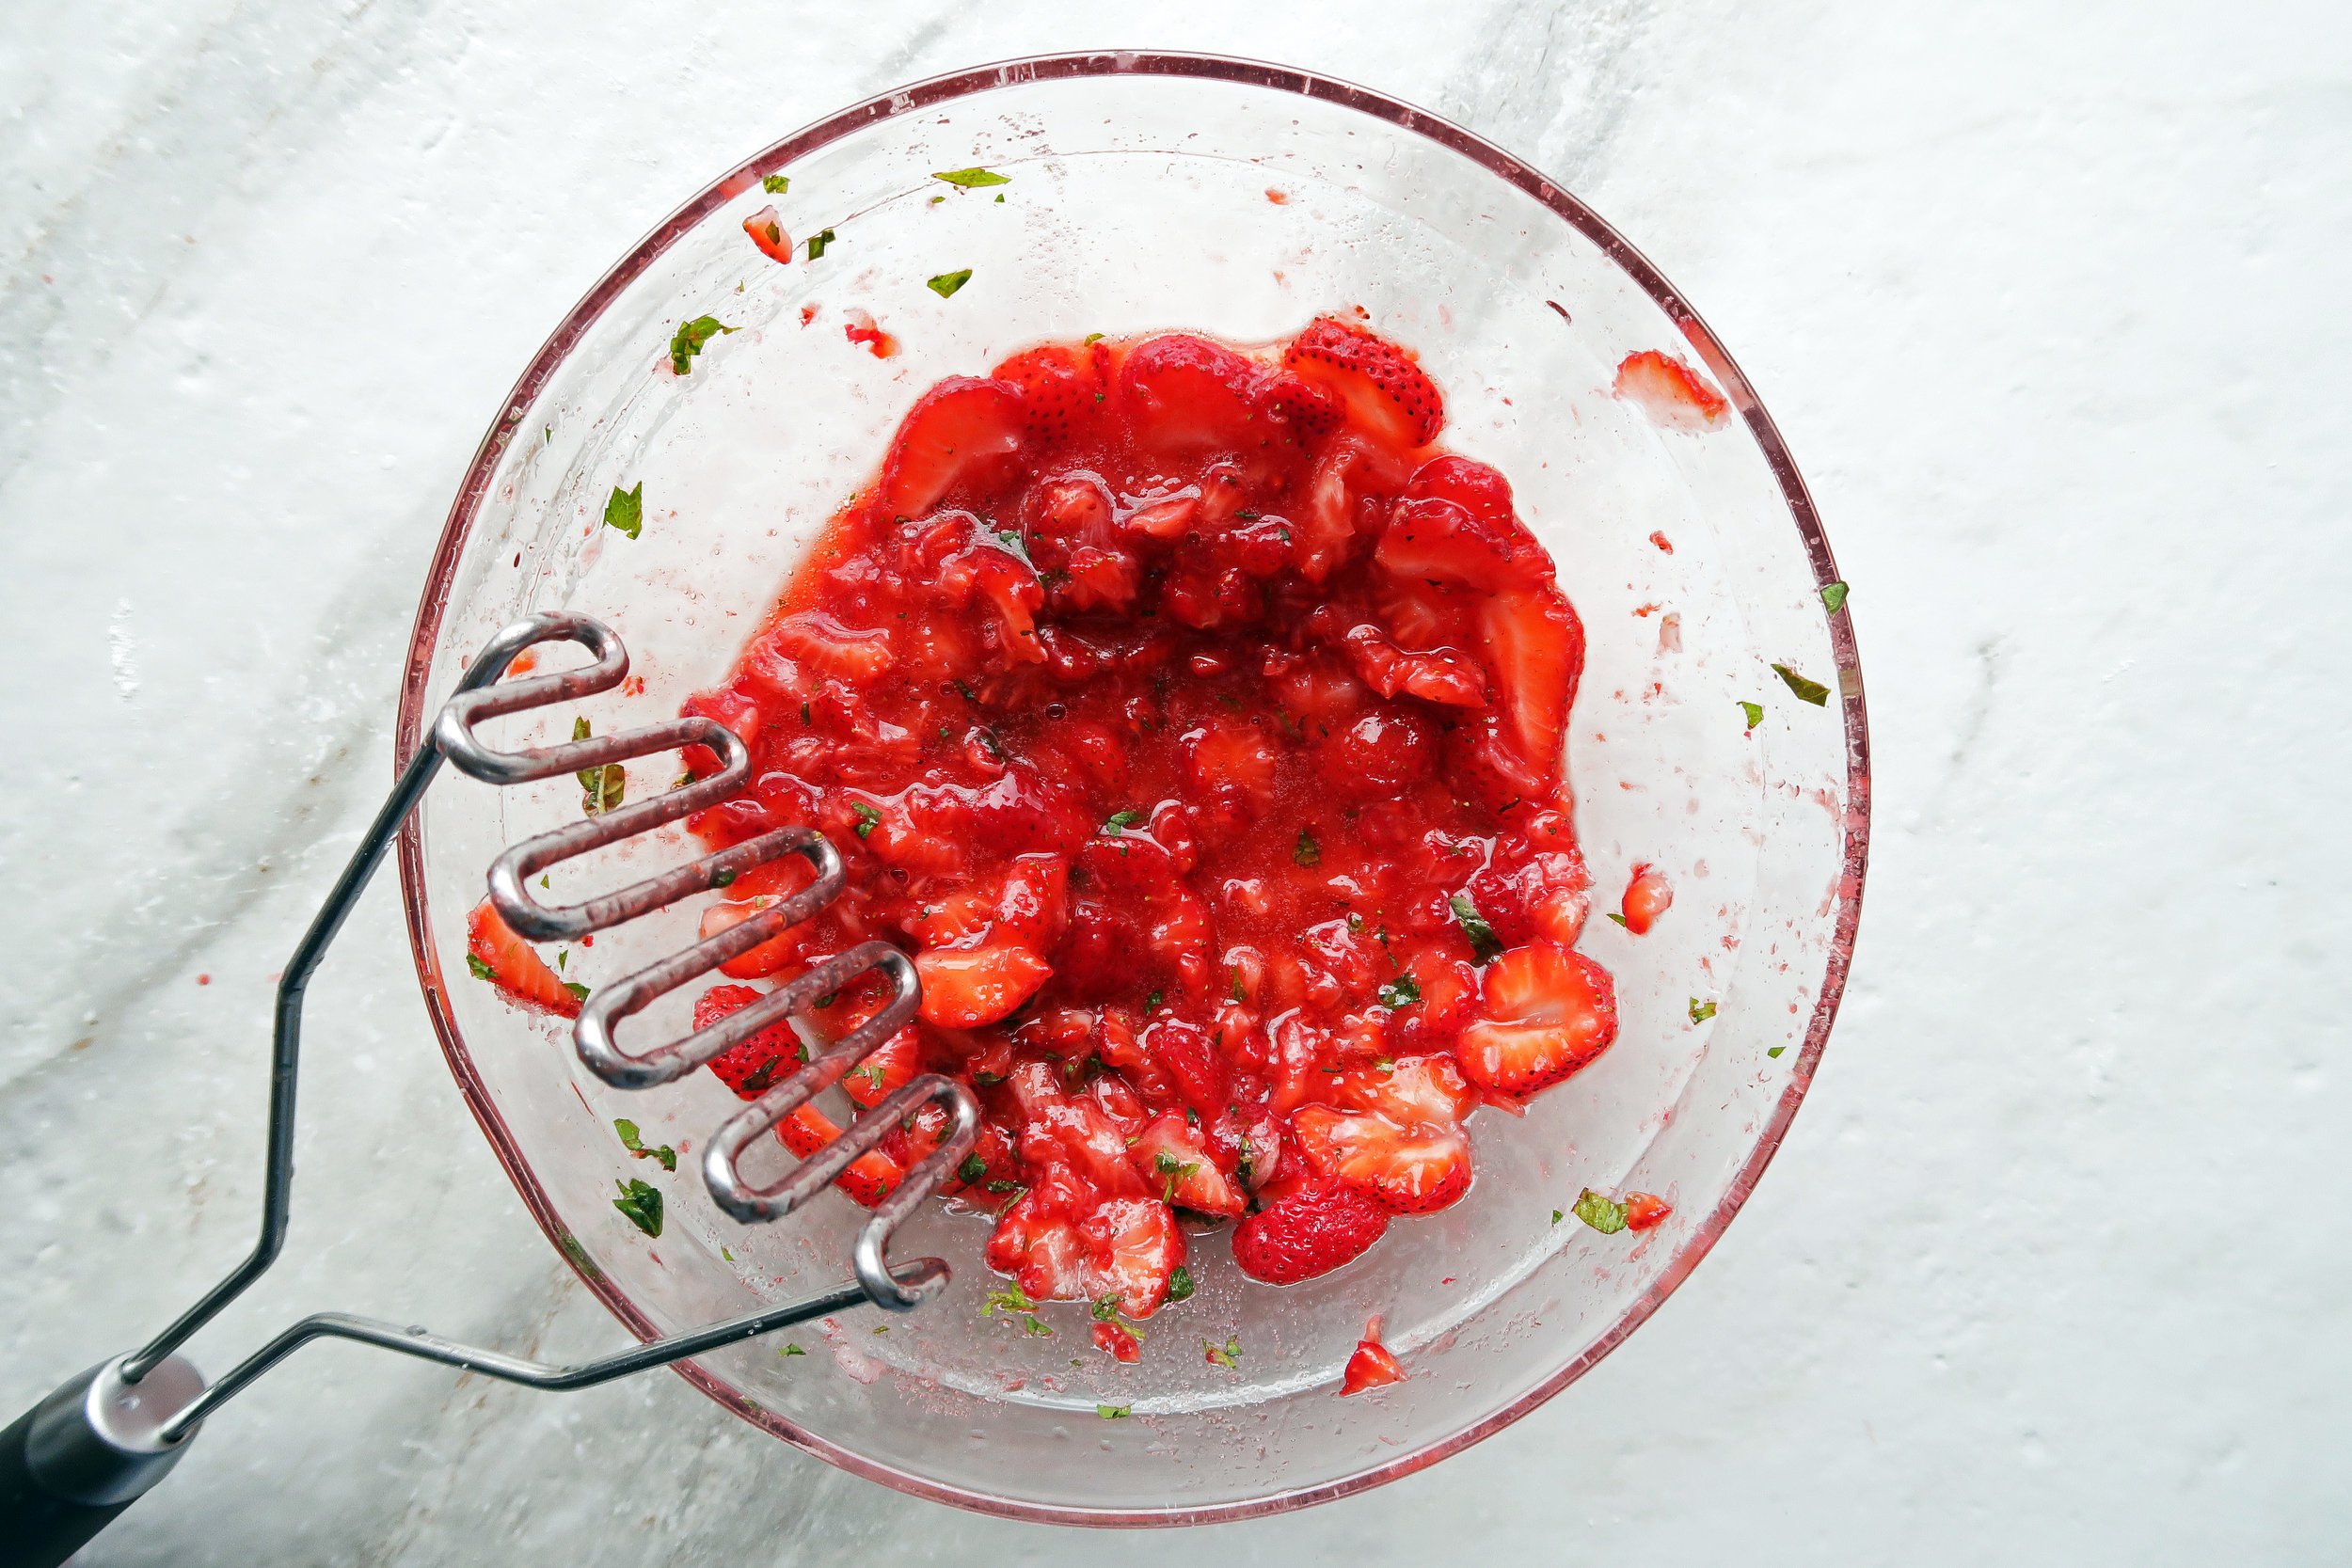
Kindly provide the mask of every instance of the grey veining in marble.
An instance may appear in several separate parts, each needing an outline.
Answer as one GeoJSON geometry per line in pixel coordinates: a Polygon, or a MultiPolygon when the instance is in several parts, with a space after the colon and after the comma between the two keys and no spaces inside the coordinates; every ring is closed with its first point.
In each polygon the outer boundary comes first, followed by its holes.
{"type": "MultiPolygon", "coordinates": [[[[711,172],[792,126],[903,78],[1009,54],[1146,41],[1291,60],[1433,104],[1570,181],[1689,291],[1775,410],[1841,552],[1873,699],[1878,835],[1855,982],[1811,1103],[1739,1225],[1664,1312],[1567,1396],[1466,1456],[1359,1499],[1254,1525],[1117,1542],[972,1518],[855,1481],[755,1433],[666,1375],[557,1400],[334,1347],[312,1350],[251,1393],[87,1560],[108,1564],[835,1563],[866,1551],[899,1562],[1451,1561],[1469,1542],[1509,1561],[2309,1561],[2339,1554],[2352,1513],[2334,1461],[2352,1384],[2343,963],[2352,840],[2342,807],[2352,498],[2344,243],[2352,229],[2352,30],[2320,3],[1869,6],[1858,2],[1211,4],[1144,19],[1081,4],[648,8],[605,0],[130,0],[0,13],[0,613],[14,659],[0,706],[0,1417],[161,1323],[248,1243],[270,980],[389,775],[387,726],[412,601],[453,481],[516,369],[612,255],[711,172]]],[[[388,885],[373,893],[316,988],[294,1244],[281,1270],[198,1345],[212,1368],[299,1311],[349,1306],[554,1356],[617,1338],[519,1211],[431,1043],[388,885]]]]}

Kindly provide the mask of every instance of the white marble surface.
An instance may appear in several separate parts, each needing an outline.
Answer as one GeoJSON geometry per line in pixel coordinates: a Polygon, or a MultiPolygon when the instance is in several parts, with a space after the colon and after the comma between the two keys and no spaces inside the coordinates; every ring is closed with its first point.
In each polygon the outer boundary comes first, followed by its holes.
{"type": "MultiPolygon", "coordinates": [[[[2352,34],[2328,4],[1864,5],[1454,0],[1323,8],[1222,2],[1142,20],[1104,6],[482,4],[480,0],[126,0],[0,12],[0,611],[17,670],[0,692],[0,1408],[10,1414],[65,1374],[147,1334],[248,1244],[270,978],[384,784],[398,653],[448,493],[516,369],[607,261],[717,167],[821,112],[906,78],[1011,54],[1142,41],[1289,59],[1430,104],[1534,158],[1618,222],[1699,305],[1763,392],[1812,482],[1848,577],[1875,718],[1877,841],[1854,985],[1810,1104],[1730,1237],[1652,1323],[1565,1398],[1462,1458],[1364,1497],[1274,1521],[1116,1541],[969,1517],[850,1480],[733,1421],[668,1375],[559,1400],[486,1387],[344,1347],[315,1350],[250,1394],[86,1560],[116,1564],[898,1562],[1454,1560],[1468,1544],[1510,1561],[2307,1561],[2338,1556],[2352,1517],[2335,1455],[2352,1400],[2343,959],[2352,842],[2342,807],[2352,494],[2343,243],[2352,230],[2352,34]]],[[[350,1306],[548,1354],[583,1354],[616,1336],[518,1210],[431,1043],[387,885],[373,892],[314,991],[301,1183],[289,1262],[197,1346],[215,1368],[297,1311],[350,1306]]]]}

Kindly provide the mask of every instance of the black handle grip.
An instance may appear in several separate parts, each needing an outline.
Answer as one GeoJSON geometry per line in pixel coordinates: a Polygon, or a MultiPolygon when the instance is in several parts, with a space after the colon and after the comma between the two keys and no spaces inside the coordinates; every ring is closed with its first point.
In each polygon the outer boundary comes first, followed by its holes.
{"type": "Polygon", "coordinates": [[[0,1433],[0,1568],[57,1568],[170,1470],[187,1441],[159,1442],[154,1430],[189,1402],[204,1385],[187,1362],[170,1355],[135,1386],[121,1380],[119,1361],[105,1363],[70,1380],[0,1433]]]}

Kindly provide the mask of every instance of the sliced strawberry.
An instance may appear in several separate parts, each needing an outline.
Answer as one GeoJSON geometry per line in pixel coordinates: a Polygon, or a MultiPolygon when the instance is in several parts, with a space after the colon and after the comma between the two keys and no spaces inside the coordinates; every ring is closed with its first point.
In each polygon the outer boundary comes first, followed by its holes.
{"type": "Polygon", "coordinates": [[[1405,1132],[1377,1115],[1342,1113],[1321,1105],[1308,1105],[1294,1114],[1291,1130],[1310,1165],[1374,1197],[1394,1212],[1408,1214],[1433,1212],[1454,1203],[1469,1189],[1471,1174],[1469,1141],[1460,1132],[1450,1129],[1405,1132]]]}
{"type": "Polygon", "coordinates": [[[1148,502],[1128,513],[1121,526],[1151,538],[1166,541],[1184,537],[1191,529],[1200,510],[1200,498],[1194,487],[1188,487],[1184,493],[1148,502]]]}
{"type": "Polygon", "coordinates": [[[1347,1397],[1367,1389],[1403,1382],[1406,1374],[1392,1354],[1387,1350],[1381,1339],[1381,1319],[1376,1315],[1368,1320],[1364,1332],[1343,1370],[1340,1397],[1347,1397]]]}
{"type": "Polygon", "coordinates": [[[1110,1198],[1080,1224],[1080,1231],[1089,1244],[1085,1276],[1089,1296],[1117,1295],[1117,1310],[1128,1319],[1139,1321],[1151,1316],[1164,1302],[1175,1269],[1184,1263],[1186,1254],[1184,1239],[1168,1206],[1155,1198],[1110,1198]]]}
{"type": "Polygon", "coordinates": [[[1479,1016],[1462,1029],[1456,1053],[1463,1075],[1470,1084],[1514,1097],[1530,1095],[1578,1071],[1604,1052],[1615,1037],[1617,1022],[1613,984],[1605,970],[1582,955],[1539,941],[1505,952],[1486,967],[1479,1016]]]}
{"type": "Polygon", "coordinates": [[[1126,1196],[1142,1195],[1148,1189],[1129,1162],[1126,1136],[1100,1106],[1089,1100],[1064,1095],[1053,1067],[1033,1059],[1016,1068],[1008,1084],[1022,1107],[1025,1120],[1020,1141],[1022,1156],[1034,1165],[1062,1167],[1092,1196],[1126,1196]]]}
{"type": "MultiPolygon", "coordinates": [[[[855,1159],[836,1180],[835,1185],[861,1206],[872,1208],[887,1196],[904,1178],[904,1170],[881,1150],[872,1150],[855,1159]]],[[[779,1140],[794,1153],[805,1160],[840,1137],[842,1130],[815,1106],[803,1104],[779,1123],[776,1130],[779,1140]]]]}
{"type": "Polygon", "coordinates": [[[1046,451],[1068,443],[1096,426],[1106,388],[1096,356],[1086,349],[1062,345],[1048,345],[1018,353],[993,368],[992,377],[1018,388],[1023,394],[1025,439],[1038,451],[1046,451]]]}
{"type": "Polygon", "coordinates": [[[1290,1190],[1236,1226],[1232,1244],[1237,1266],[1249,1277],[1272,1284],[1291,1284],[1330,1272],[1358,1258],[1381,1237],[1389,1221],[1389,1211],[1341,1181],[1318,1177],[1290,1190]]]}
{"type": "Polygon", "coordinates": [[[913,1025],[899,1029],[868,1053],[842,1078],[841,1085],[848,1097],[862,1108],[870,1108],[912,1080],[921,1069],[921,1047],[913,1025]]]}
{"type": "Polygon", "coordinates": [[[1023,1291],[1033,1301],[1079,1299],[1084,1293],[1087,1246],[1075,1224],[1061,1213],[1052,1195],[1041,1184],[1015,1200],[1000,1217],[983,1256],[990,1269],[1012,1276],[1023,1291]]]}
{"type": "Polygon", "coordinates": [[[1327,316],[1318,318],[1289,345],[1283,356],[1284,368],[1333,393],[1345,405],[1351,421],[1394,447],[1411,450],[1434,441],[1443,424],[1443,401],[1436,386],[1403,349],[1373,333],[1327,316]]]}
{"type": "Polygon", "coordinates": [[[1435,772],[1441,748],[1436,724],[1399,706],[1385,706],[1364,714],[1323,742],[1317,752],[1323,781],[1343,797],[1363,800],[1395,800],[1435,772]]]}
{"type": "MultiPolygon", "coordinates": [[[[721,973],[734,979],[767,977],[795,961],[803,946],[802,927],[787,927],[784,931],[719,966],[721,973]]],[[[721,901],[707,908],[701,915],[698,936],[706,940],[785,901],[770,895],[737,901],[721,901]]]]}
{"type": "Polygon", "coordinates": [[[1141,1357],[1141,1341],[1136,1331],[1119,1322],[1093,1323],[1091,1334],[1094,1344],[1120,1363],[1134,1363],[1141,1357]]]}
{"type": "Polygon", "coordinates": [[[1404,491],[1407,499],[1440,498],[1460,505],[1489,530],[1505,531],[1514,528],[1516,516],[1511,487],[1503,475],[1486,464],[1453,453],[1432,459],[1414,471],[1404,491]]]}
{"type": "Polygon", "coordinates": [[[1493,596],[1483,606],[1481,617],[1486,650],[1500,683],[1504,733],[1521,759],[1549,790],[1560,778],[1563,735],[1583,661],[1584,639],[1580,620],[1555,586],[1544,584],[1493,596]]]}
{"type": "Polygon", "coordinates": [[[1474,709],[1487,706],[1487,678],[1475,660],[1455,649],[1441,647],[1408,653],[1380,634],[1379,629],[1368,624],[1351,627],[1342,641],[1353,667],[1370,688],[1388,699],[1406,694],[1441,705],[1474,709]]]}
{"type": "Polygon", "coordinates": [[[1718,429],[1727,421],[1729,404],[1687,361],[1656,350],[1645,350],[1628,356],[1619,365],[1613,383],[1613,395],[1638,406],[1657,423],[1676,430],[1695,431],[1718,429]]]}
{"type": "Polygon", "coordinates": [[[1549,558],[1534,539],[1507,515],[1499,522],[1479,515],[1453,499],[1434,497],[1401,500],[1392,507],[1374,557],[1380,566],[1398,578],[1461,584],[1486,594],[1549,582],[1552,574],[1549,558]]]}
{"type": "Polygon", "coordinates": [[[1205,1214],[1238,1215],[1245,1206],[1243,1195],[1214,1160],[1199,1130],[1187,1124],[1184,1116],[1163,1114],[1141,1131],[1129,1149],[1130,1158],[1145,1183],[1169,1204],[1205,1214]]]}
{"type": "Polygon", "coordinates": [[[857,682],[871,681],[887,672],[895,662],[887,632],[881,629],[854,629],[822,610],[803,610],[782,617],[760,639],[802,665],[857,682]]]}
{"type": "Polygon", "coordinates": [[[776,209],[770,205],[745,218],[742,224],[743,230],[761,252],[778,263],[788,264],[793,259],[793,245],[790,238],[782,228],[776,209]]]}
{"type": "Polygon", "coordinates": [[[1025,418],[1020,388],[1000,381],[971,377],[947,377],[921,396],[899,425],[883,469],[880,501],[887,515],[914,518],[927,515],[954,490],[988,493],[1014,473],[1025,418]]]}
{"type": "Polygon", "coordinates": [[[1234,810],[1247,819],[1258,816],[1273,801],[1277,757],[1266,737],[1254,727],[1242,723],[1214,722],[1185,735],[1184,745],[1188,782],[1204,802],[1234,810]]]}
{"type": "Polygon", "coordinates": [[[1399,1127],[1449,1129],[1458,1126],[1479,1101],[1475,1093],[1467,1085],[1452,1059],[1435,1054],[1399,1059],[1387,1066],[1351,1069],[1333,1078],[1330,1091],[1333,1101],[1344,1108],[1374,1113],[1399,1127]]]}
{"type": "Polygon", "coordinates": [[[1673,1213],[1672,1205],[1652,1194],[1634,1192],[1626,1195],[1622,1201],[1628,1229],[1639,1232],[1654,1228],[1673,1213]]]}
{"type": "Polygon", "coordinates": [[[1215,1116],[1226,1107],[1230,1091],[1230,1073],[1226,1061],[1204,1032],[1187,1023],[1171,1020],[1153,1023],[1143,1032],[1142,1047],[1170,1077],[1184,1101],[1203,1117],[1215,1116]]]}
{"type": "MultiPolygon", "coordinates": [[[[796,1070],[802,1061],[803,1044],[789,1022],[782,1019],[725,1051],[707,1065],[740,1100],[754,1100],[796,1070]]],[[[706,1029],[759,999],[765,994],[746,986],[725,985],[711,987],[697,1000],[692,1022],[696,1031],[706,1029]]]]}
{"type": "Polygon", "coordinates": [[[1636,865],[1621,902],[1621,916],[1625,928],[1636,935],[1646,934],[1672,905],[1673,894],[1665,877],[1649,864],[1636,865]]]}
{"type": "Polygon", "coordinates": [[[539,956],[536,950],[510,928],[486,898],[469,916],[469,957],[488,970],[487,978],[501,990],[518,1003],[568,1018],[579,1015],[582,1001],[539,956]]]}
{"type": "Polygon", "coordinates": [[[1253,361],[1218,343],[1186,334],[1169,334],[1147,340],[1129,352],[1119,372],[1118,395],[1140,441],[1162,452],[1198,452],[1220,448],[1234,449],[1256,445],[1255,400],[1260,370],[1253,361]]]}
{"type": "Polygon", "coordinates": [[[927,1022],[954,1028],[973,1028],[1000,1021],[1034,994],[1053,974],[1052,966],[1029,948],[1008,942],[976,949],[926,951],[914,959],[922,989],[921,1015],[927,1022]]]}
{"type": "Polygon", "coordinates": [[[1284,371],[1265,377],[1255,392],[1257,410],[1272,439],[1303,448],[1311,446],[1340,428],[1345,411],[1339,401],[1327,388],[1284,371]]]}

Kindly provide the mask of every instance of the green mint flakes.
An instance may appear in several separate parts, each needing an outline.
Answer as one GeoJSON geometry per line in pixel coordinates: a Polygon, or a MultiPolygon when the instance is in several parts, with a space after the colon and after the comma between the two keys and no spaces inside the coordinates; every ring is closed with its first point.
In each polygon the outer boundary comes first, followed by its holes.
{"type": "Polygon", "coordinates": [[[1103,836],[1117,836],[1128,827],[1142,819],[1142,812],[1131,809],[1123,809],[1112,814],[1105,820],[1102,830],[1103,836]]]}
{"type": "Polygon", "coordinates": [[[858,819],[854,832],[861,840],[868,839],[882,819],[879,811],[871,805],[862,802],[854,802],[851,809],[858,819]]]}
{"type": "Polygon", "coordinates": [[[590,988],[582,982],[565,981],[564,985],[576,1000],[585,1003],[590,993],[590,988]]]}
{"type": "Polygon", "coordinates": [[[621,1196],[613,1199],[612,1206],[650,1238],[658,1239],[662,1233],[662,1196],[659,1190],[639,1180],[631,1179],[626,1181],[616,1180],[615,1184],[621,1196]]]}
{"type": "Polygon", "coordinates": [[[1096,1299],[1091,1305],[1090,1315],[1095,1322],[1108,1322],[1117,1316],[1120,1298],[1117,1292],[1112,1292],[1096,1299]]]}
{"type": "Polygon", "coordinates": [[[1489,924],[1482,917],[1469,893],[1454,894],[1450,900],[1450,906],[1472,949],[1474,963],[1482,967],[1502,953],[1502,946],[1489,924]]]}
{"type": "Polygon", "coordinates": [[[968,267],[934,276],[927,279],[927,287],[944,298],[951,297],[971,279],[974,270],[968,267]]]}
{"type": "Polygon", "coordinates": [[[1105,334],[1099,331],[1088,334],[1083,341],[1083,345],[1089,346],[1104,338],[1105,334]]]}
{"type": "Polygon", "coordinates": [[[1765,711],[1760,704],[1742,700],[1738,705],[1742,711],[1746,721],[1746,728],[1751,731],[1760,722],[1765,711]]]}
{"type": "Polygon", "coordinates": [[[496,982],[496,972],[487,962],[475,954],[469,952],[467,956],[468,969],[476,979],[496,982]]]}
{"type": "Polygon", "coordinates": [[[1717,1014],[1717,1005],[1711,1001],[1703,1003],[1695,998],[1690,998],[1689,1003],[1689,1020],[1693,1025],[1709,1020],[1717,1014]]]}
{"type": "Polygon", "coordinates": [[[1584,1190],[1572,1207],[1572,1212],[1586,1225],[1604,1234],[1614,1234],[1625,1229],[1627,1222],[1626,1211],[1623,1205],[1589,1189],[1584,1190]]]}
{"type": "Polygon", "coordinates": [[[1556,1209],[1551,1212],[1550,1223],[1554,1226],[1560,1224],[1565,1217],[1564,1211],[1556,1209]]]}
{"type": "Polygon", "coordinates": [[[669,350],[673,369],[680,377],[691,373],[692,362],[710,340],[717,335],[732,333],[739,329],[722,323],[712,317],[706,315],[680,324],[674,334],[669,350]]]}
{"type": "Polygon", "coordinates": [[[1147,994],[1144,1005],[1147,1014],[1158,1011],[1164,999],[1164,990],[1156,989],[1147,994]]]}
{"type": "Polygon", "coordinates": [[[1185,1265],[1179,1265],[1172,1271],[1166,1299],[1171,1303],[1180,1302],[1190,1297],[1196,1290],[1196,1282],[1185,1265]]]}
{"type": "Polygon", "coordinates": [[[1096,1407],[1097,1413],[1100,1418],[1106,1420],[1125,1418],[1132,1415],[1131,1406],[1098,1403],[1096,1407]]]}
{"type": "Polygon", "coordinates": [[[932,178],[955,186],[967,189],[1006,184],[1009,182],[1009,178],[982,167],[976,166],[958,170],[934,172],[932,178]]]}
{"type": "Polygon", "coordinates": [[[1820,595],[1827,611],[1833,615],[1841,610],[1848,597],[1849,586],[1842,579],[1824,586],[1820,590],[1820,595]]]}
{"type": "Polygon", "coordinates": [[[642,526],[643,501],[643,481],[627,492],[613,485],[603,514],[603,523],[633,540],[640,536],[642,526]]]}
{"type": "Polygon", "coordinates": [[[1769,1048],[1767,1053],[1769,1058],[1775,1059],[1779,1058],[1787,1048],[1785,1045],[1769,1048]]]}
{"type": "MultiPolygon", "coordinates": [[[[611,763],[579,770],[575,775],[583,791],[582,809],[584,816],[593,816],[601,815],[620,805],[625,796],[626,773],[621,764],[611,763]]],[[[591,722],[583,717],[576,717],[571,737],[576,743],[592,737],[591,722]]]]}
{"type": "Polygon", "coordinates": [[[1380,987],[1377,995],[1380,1003],[1393,1011],[1418,1002],[1422,998],[1416,981],[1407,974],[1394,981],[1380,987]]]}
{"type": "Polygon", "coordinates": [[[805,243],[806,258],[812,261],[821,257],[836,237],[834,229],[826,228],[808,237],[805,243]]]}
{"type": "Polygon", "coordinates": [[[641,1158],[650,1158],[658,1160],[666,1171],[675,1172],[676,1164],[675,1149],[669,1146],[647,1147],[643,1143],[640,1130],[636,1123],[628,1118],[615,1118],[613,1125],[623,1146],[633,1154],[641,1158]]]}
{"type": "Polygon", "coordinates": [[[1202,1339],[1206,1361],[1238,1371],[1238,1360],[1242,1353],[1237,1337],[1230,1337],[1221,1346],[1208,1340],[1202,1339]]]}
{"type": "Polygon", "coordinates": [[[780,1357],[804,1356],[806,1353],[796,1343],[787,1342],[779,1352],[780,1357]]]}
{"type": "Polygon", "coordinates": [[[1023,561],[1025,564],[1031,564],[1025,538],[1020,531],[1009,530],[996,530],[993,534],[1002,544],[1004,548],[1023,561]]]}
{"type": "Polygon", "coordinates": [[[1622,927],[1628,927],[1628,922],[1625,916],[1617,911],[1605,911],[1607,918],[1622,927]]]}
{"type": "Polygon", "coordinates": [[[762,186],[765,193],[773,195],[788,193],[790,184],[789,178],[782,175],[770,174],[763,177],[762,186]]]}
{"type": "Polygon", "coordinates": [[[1817,706],[1825,706],[1829,693],[1827,687],[1802,675],[1785,664],[1774,663],[1771,667],[1782,679],[1793,694],[1803,701],[1817,706]]]}
{"type": "Polygon", "coordinates": [[[1303,867],[1313,867],[1319,863],[1321,858],[1319,845],[1311,832],[1303,831],[1298,834],[1294,852],[1294,858],[1296,864],[1303,867]]]}
{"type": "Polygon", "coordinates": [[[957,1179],[967,1185],[977,1181],[986,1175],[987,1165],[985,1159],[976,1152],[966,1154],[957,1168],[957,1179]]]}

